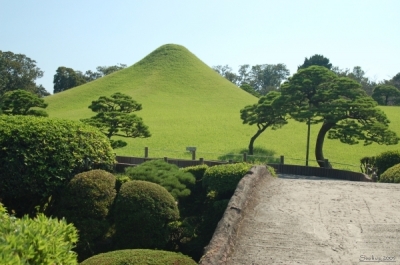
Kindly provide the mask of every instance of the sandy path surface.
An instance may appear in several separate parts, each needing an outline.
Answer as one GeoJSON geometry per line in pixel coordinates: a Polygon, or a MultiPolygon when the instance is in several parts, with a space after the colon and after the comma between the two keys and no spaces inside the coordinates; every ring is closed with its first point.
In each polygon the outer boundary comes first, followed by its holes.
{"type": "Polygon", "coordinates": [[[400,264],[400,185],[329,180],[293,179],[291,175],[283,178],[264,177],[257,186],[249,203],[245,210],[244,217],[239,227],[236,243],[227,264],[248,264],[252,265],[277,264],[364,264],[400,264]],[[390,260],[374,262],[385,257],[390,260]]]}

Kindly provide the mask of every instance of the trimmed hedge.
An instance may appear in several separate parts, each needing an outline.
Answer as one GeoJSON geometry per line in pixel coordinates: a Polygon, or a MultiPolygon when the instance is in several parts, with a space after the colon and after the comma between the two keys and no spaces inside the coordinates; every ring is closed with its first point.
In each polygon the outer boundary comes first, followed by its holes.
{"type": "Polygon", "coordinates": [[[63,192],[59,202],[56,208],[56,215],[59,217],[65,217],[68,222],[72,222],[79,231],[79,242],[76,251],[78,252],[80,260],[91,256],[100,251],[96,251],[96,242],[102,241],[105,237],[105,235],[109,229],[110,225],[108,218],[116,196],[115,186],[116,182],[114,175],[103,170],[92,170],[75,175],[67,185],[63,192]]]}
{"type": "Polygon", "coordinates": [[[71,180],[75,174],[95,168],[112,170],[115,162],[115,156],[108,140],[101,132],[94,128],[76,121],[27,116],[12,116],[0,115],[0,197],[5,205],[10,210],[15,210],[18,216],[25,214],[34,214],[34,207],[38,205],[43,206],[51,195],[71,180]]]}
{"type": "Polygon", "coordinates": [[[165,247],[169,240],[169,229],[168,224],[179,219],[179,212],[174,199],[170,193],[164,188],[157,184],[145,181],[133,180],[134,181],[125,182],[121,187],[116,199],[115,208],[115,233],[117,249],[132,248],[156,248],[161,249],[165,247]]]}
{"type": "Polygon", "coordinates": [[[400,183],[400,164],[396,164],[398,165],[395,165],[386,170],[380,177],[379,182],[394,183],[400,183]]]}
{"type": "Polygon", "coordinates": [[[39,213],[34,219],[30,219],[27,215],[20,219],[8,215],[5,209],[0,202],[0,264],[14,265],[31,264],[77,264],[77,254],[71,251],[78,239],[77,230],[72,224],[67,224],[64,219],[60,220],[49,218],[39,213]]]}
{"type": "Polygon", "coordinates": [[[177,199],[190,195],[190,189],[186,188],[195,184],[195,178],[191,174],[180,170],[178,166],[171,164],[161,160],[152,160],[141,164],[135,167],[130,167],[125,170],[126,175],[128,175],[131,179],[136,180],[140,180],[147,181],[158,184],[162,186],[168,190],[176,200],[177,199]]]}
{"type": "Polygon", "coordinates": [[[235,190],[237,185],[241,179],[245,176],[251,167],[251,165],[246,163],[238,163],[236,164],[230,164],[214,166],[207,169],[204,175],[203,180],[203,186],[209,191],[213,191],[220,195],[223,194],[229,194],[229,199],[235,190]]]}
{"type": "Polygon", "coordinates": [[[395,165],[400,163],[400,153],[397,149],[396,151],[387,151],[380,154],[375,158],[375,165],[378,169],[378,175],[380,175],[386,171],[389,168],[395,165]]]}
{"type": "Polygon", "coordinates": [[[202,186],[202,180],[205,172],[209,167],[206,165],[197,165],[199,166],[194,166],[183,168],[181,170],[188,173],[192,174],[196,180],[195,185],[190,186],[191,193],[188,197],[182,198],[179,202],[179,209],[182,217],[185,217],[197,215],[203,210],[206,197],[207,193],[206,189],[202,186]]]}
{"type": "Polygon", "coordinates": [[[179,253],[158,250],[142,249],[129,249],[127,250],[121,250],[104,253],[94,256],[80,263],[82,265],[145,265],[193,265],[198,264],[190,258],[186,256],[179,253]]]}

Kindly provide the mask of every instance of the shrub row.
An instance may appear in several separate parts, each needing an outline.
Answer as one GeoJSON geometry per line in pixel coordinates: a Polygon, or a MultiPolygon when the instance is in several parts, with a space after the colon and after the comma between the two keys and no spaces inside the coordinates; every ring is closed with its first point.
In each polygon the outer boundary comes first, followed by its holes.
{"type": "Polygon", "coordinates": [[[38,205],[43,207],[49,197],[71,180],[75,174],[94,168],[112,170],[115,162],[115,156],[108,140],[101,132],[94,128],[75,121],[63,120],[29,116],[12,116],[0,115],[0,197],[7,208],[15,211],[18,216],[26,214],[34,214],[34,207],[38,205]]]}

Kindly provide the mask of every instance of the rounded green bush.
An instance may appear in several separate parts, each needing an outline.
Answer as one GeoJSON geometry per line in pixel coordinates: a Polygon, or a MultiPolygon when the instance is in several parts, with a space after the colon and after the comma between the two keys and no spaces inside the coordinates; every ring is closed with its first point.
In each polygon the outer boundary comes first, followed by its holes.
{"type": "Polygon", "coordinates": [[[400,153],[397,149],[396,151],[387,151],[380,154],[375,158],[375,165],[378,169],[378,174],[380,175],[383,173],[389,168],[395,165],[400,163],[400,153]]]}
{"type": "Polygon", "coordinates": [[[156,248],[161,249],[166,246],[169,239],[169,232],[168,223],[175,221],[179,218],[179,212],[175,201],[171,194],[164,188],[157,184],[145,181],[133,180],[134,181],[125,182],[121,187],[116,199],[115,208],[115,230],[116,242],[118,249],[129,248],[156,248]]]}
{"type": "Polygon", "coordinates": [[[400,164],[397,164],[387,169],[384,173],[380,175],[380,179],[379,180],[380,182],[393,183],[400,183],[400,164]]]}
{"type": "Polygon", "coordinates": [[[116,184],[116,179],[114,175],[104,170],[92,170],[78,174],[72,178],[62,193],[60,200],[56,207],[56,215],[59,217],[65,217],[68,222],[72,222],[79,231],[79,241],[76,249],[80,259],[89,257],[96,253],[96,243],[103,241],[110,226],[108,219],[116,194],[115,186],[116,184]]]}
{"type": "Polygon", "coordinates": [[[180,170],[178,166],[171,164],[161,160],[153,160],[140,164],[139,166],[127,168],[125,172],[131,179],[136,180],[141,180],[156,183],[162,186],[168,190],[176,200],[177,199],[190,195],[190,190],[187,186],[193,186],[195,182],[195,179],[192,174],[180,170]]]}
{"type": "Polygon", "coordinates": [[[189,257],[179,253],[158,250],[142,249],[128,249],[126,250],[121,250],[104,253],[94,256],[80,263],[82,265],[145,265],[193,265],[198,264],[189,257]]]}
{"type": "Polygon", "coordinates": [[[203,180],[203,186],[209,191],[215,191],[219,195],[227,194],[229,198],[235,190],[239,182],[247,173],[251,167],[251,165],[246,163],[239,163],[235,164],[230,164],[214,166],[207,169],[204,175],[203,180]]]}
{"type": "Polygon", "coordinates": [[[28,213],[33,215],[35,206],[47,204],[47,198],[71,180],[75,174],[95,168],[112,170],[115,162],[115,156],[108,140],[101,132],[94,128],[76,121],[27,116],[11,116],[1,115],[0,123],[0,197],[7,208],[16,211],[18,216],[28,213]]]}

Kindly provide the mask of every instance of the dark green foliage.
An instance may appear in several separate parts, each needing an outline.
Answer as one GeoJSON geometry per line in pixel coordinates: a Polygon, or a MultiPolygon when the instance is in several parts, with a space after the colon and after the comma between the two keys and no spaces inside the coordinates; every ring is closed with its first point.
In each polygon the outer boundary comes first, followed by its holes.
{"type": "Polygon", "coordinates": [[[37,86],[35,83],[35,80],[43,76],[43,72],[36,66],[36,62],[23,54],[15,54],[11,52],[6,52],[0,51],[0,96],[4,94],[5,92],[19,89],[23,89],[34,93],[40,96],[48,95],[42,85],[37,86]]]}
{"type": "Polygon", "coordinates": [[[104,253],[94,256],[80,263],[82,265],[193,265],[198,264],[190,258],[186,256],[179,253],[158,250],[142,249],[130,249],[128,250],[121,250],[104,253]]]}
{"type": "Polygon", "coordinates": [[[204,174],[208,167],[207,165],[198,165],[200,166],[195,166],[183,168],[182,171],[192,174],[195,178],[195,184],[190,186],[190,195],[186,197],[180,199],[179,203],[179,207],[180,213],[183,218],[185,217],[198,215],[203,209],[206,198],[207,192],[203,186],[202,181],[204,174]]]}
{"type": "Polygon", "coordinates": [[[116,243],[118,249],[131,248],[156,248],[161,249],[165,247],[169,239],[169,230],[168,223],[175,221],[179,218],[179,212],[175,201],[171,194],[164,188],[157,184],[145,181],[135,180],[124,183],[121,187],[116,199],[115,208],[115,215],[116,243]]]}
{"type": "Polygon", "coordinates": [[[193,166],[182,168],[181,170],[185,172],[191,173],[195,178],[196,184],[201,182],[205,172],[209,167],[208,166],[204,164],[204,165],[193,166]]]}
{"type": "Polygon", "coordinates": [[[56,215],[59,217],[65,217],[67,221],[73,223],[79,231],[79,242],[76,251],[78,252],[80,260],[84,259],[98,253],[96,243],[103,241],[110,226],[109,220],[108,220],[111,208],[114,202],[116,195],[115,185],[116,179],[113,174],[103,170],[92,170],[78,174],[72,178],[63,191],[59,202],[56,208],[56,215]]]}
{"type": "Polygon", "coordinates": [[[395,165],[400,163],[400,152],[396,150],[397,151],[387,151],[382,153],[377,156],[376,157],[375,164],[378,169],[378,175],[380,175],[386,171],[389,168],[395,165]]]}
{"type": "Polygon", "coordinates": [[[379,182],[392,183],[400,183],[400,163],[399,163],[387,169],[384,173],[380,175],[379,182]]]}
{"type": "Polygon", "coordinates": [[[240,88],[249,93],[253,95],[258,98],[261,96],[259,93],[254,90],[254,88],[249,85],[250,84],[245,83],[241,85],[240,88]]]}
{"type": "Polygon", "coordinates": [[[369,168],[373,169],[372,168],[376,167],[376,160],[375,156],[370,157],[368,156],[367,156],[360,159],[360,166],[361,172],[366,173],[367,173],[369,168]]]}
{"type": "Polygon", "coordinates": [[[74,69],[62,66],[57,68],[56,73],[54,76],[53,82],[54,84],[54,88],[53,93],[55,94],[86,83],[85,79],[79,71],[75,71],[74,69]]]}
{"type": "Polygon", "coordinates": [[[47,203],[47,199],[71,180],[75,174],[95,168],[112,170],[115,162],[115,156],[108,140],[102,133],[91,127],[75,121],[28,116],[9,116],[1,115],[0,121],[0,196],[8,210],[15,210],[18,216],[25,214],[34,214],[34,207],[38,205],[42,208],[47,203]]]}
{"type": "Polygon", "coordinates": [[[193,228],[193,234],[189,237],[184,239],[187,241],[181,247],[182,252],[189,255],[198,262],[203,254],[204,249],[209,243],[213,235],[218,223],[221,219],[224,213],[229,202],[229,199],[225,199],[217,200],[213,197],[209,196],[204,202],[203,211],[199,213],[198,218],[187,219],[185,224],[188,228],[193,228]]]}
{"type": "Polygon", "coordinates": [[[307,68],[308,67],[313,65],[322,66],[330,70],[332,68],[332,64],[330,63],[329,59],[323,56],[324,55],[315,54],[309,58],[305,58],[304,62],[302,65],[298,66],[298,70],[307,68]]]}
{"type": "Polygon", "coordinates": [[[220,196],[223,194],[228,194],[227,199],[231,197],[237,186],[239,182],[247,173],[251,167],[251,165],[246,163],[239,163],[235,164],[231,164],[214,166],[207,169],[204,175],[203,180],[203,186],[209,191],[214,191],[220,196]]]}
{"type": "Polygon", "coordinates": [[[117,71],[121,70],[127,67],[127,65],[125,64],[118,64],[120,65],[106,66],[99,66],[96,68],[98,75],[103,76],[105,76],[117,71]]]}
{"type": "MultiPolygon", "coordinates": [[[[96,115],[88,119],[83,119],[82,121],[92,126],[96,127],[106,135],[109,139],[113,136],[118,136],[134,138],[146,138],[151,136],[148,128],[140,117],[136,116],[133,112],[142,110],[142,106],[131,98],[130,96],[117,92],[109,97],[102,96],[97,100],[92,102],[92,103],[89,107],[92,111],[97,113],[96,115]]],[[[111,140],[112,145],[114,149],[123,147],[127,145],[127,143],[121,140],[111,140]]]]}
{"type": "Polygon", "coordinates": [[[301,69],[286,82],[281,87],[283,101],[288,108],[291,116],[297,121],[315,124],[321,123],[322,125],[318,133],[315,148],[315,157],[321,167],[324,167],[324,162],[323,147],[326,134],[329,139],[337,139],[346,144],[356,144],[362,141],[367,145],[374,143],[392,145],[398,143],[399,139],[394,131],[389,130],[389,121],[383,111],[377,108],[375,101],[365,93],[360,84],[353,80],[347,77],[339,77],[329,70],[324,67],[318,66],[311,66],[305,69],[301,69]]]}
{"type": "Polygon", "coordinates": [[[385,85],[380,85],[376,87],[373,91],[372,98],[380,105],[386,105],[384,106],[393,105],[399,105],[400,103],[400,90],[394,86],[393,85],[389,85],[383,84],[385,85]]]}
{"type": "Polygon", "coordinates": [[[77,230],[72,224],[68,224],[64,219],[60,220],[46,217],[44,214],[38,214],[33,220],[26,215],[20,219],[10,216],[0,202],[0,264],[14,265],[27,264],[77,264],[76,252],[71,251],[78,239],[77,230]]]}
{"type": "Polygon", "coordinates": [[[0,104],[0,108],[3,114],[12,115],[21,115],[44,116],[49,116],[44,110],[30,109],[35,107],[38,108],[46,108],[48,104],[44,102],[44,100],[36,95],[28,91],[19,89],[19,90],[10,91],[5,93],[1,99],[0,104]]]}
{"type": "Polygon", "coordinates": [[[398,73],[388,82],[392,85],[399,89],[400,89],[400,72],[398,73]]]}
{"type": "Polygon", "coordinates": [[[176,165],[170,164],[164,161],[160,160],[153,160],[140,164],[139,166],[127,168],[125,172],[131,179],[138,180],[142,180],[151,182],[156,183],[162,186],[168,190],[176,200],[187,196],[190,194],[190,189],[187,187],[195,184],[195,178],[189,173],[183,171],[179,169],[176,165]]]}
{"type": "Polygon", "coordinates": [[[280,101],[280,93],[275,91],[270,91],[267,95],[260,98],[257,104],[250,105],[245,107],[244,109],[240,110],[240,116],[244,123],[242,124],[257,125],[257,132],[251,137],[249,145],[249,155],[253,155],[254,145],[254,141],[269,127],[274,130],[278,129],[287,124],[287,111],[284,105],[280,101]]]}

